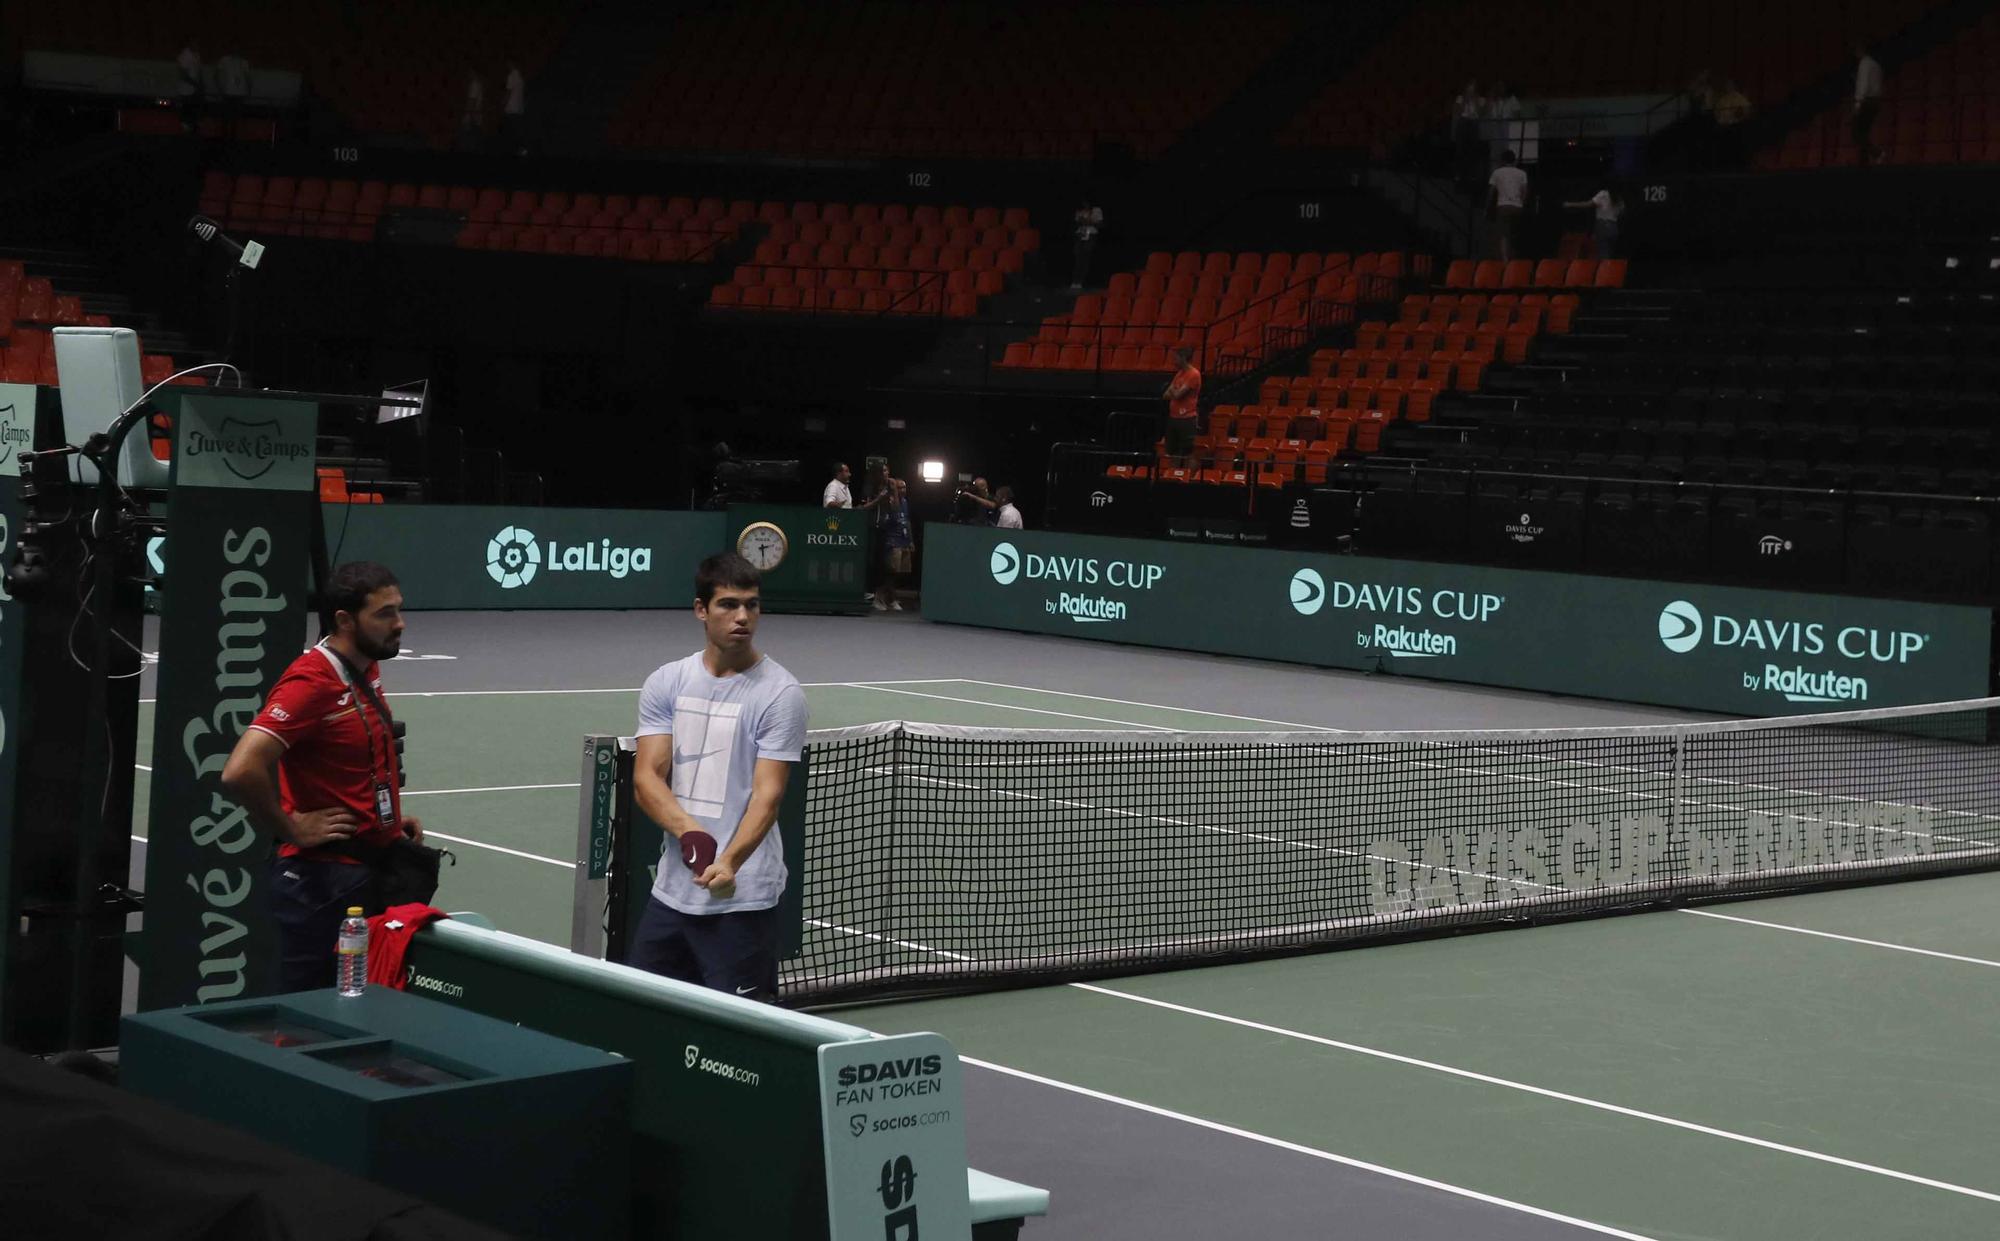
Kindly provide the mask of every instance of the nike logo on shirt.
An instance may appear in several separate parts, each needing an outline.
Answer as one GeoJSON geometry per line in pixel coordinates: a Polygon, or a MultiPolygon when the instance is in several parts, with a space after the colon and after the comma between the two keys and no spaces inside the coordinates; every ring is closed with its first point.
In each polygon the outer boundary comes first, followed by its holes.
{"type": "Polygon", "coordinates": [[[752,993],[757,989],[755,985],[744,987],[739,987],[735,989],[735,994],[739,996],[746,996],[752,993]]]}

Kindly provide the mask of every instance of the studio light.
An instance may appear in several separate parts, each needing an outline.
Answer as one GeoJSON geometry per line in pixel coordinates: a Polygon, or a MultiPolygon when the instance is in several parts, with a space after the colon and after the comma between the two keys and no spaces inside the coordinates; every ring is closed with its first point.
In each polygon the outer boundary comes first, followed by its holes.
{"type": "Polygon", "coordinates": [[[925,483],[935,483],[943,481],[946,472],[945,465],[942,461],[934,460],[926,460],[921,463],[920,470],[920,476],[925,483]]]}

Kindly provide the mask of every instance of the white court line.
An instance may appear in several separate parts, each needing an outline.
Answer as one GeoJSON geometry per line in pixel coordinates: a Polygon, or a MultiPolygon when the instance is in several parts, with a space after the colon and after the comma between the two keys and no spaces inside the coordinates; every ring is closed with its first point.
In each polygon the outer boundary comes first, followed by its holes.
{"type": "Polygon", "coordinates": [[[845,682],[841,686],[972,705],[979,705],[1000,710],[1018,711],[1109,724],[1147,731],[1170,732],[1174,730],[1165,726],[1030,707],[1020,707],[986,701],[888,687],[890,682],[845,682]]]}
{"type": "Polygon", "coordinates": [[[844,926],[815,918],[807,918],[803,920],[811,925],[843,934],[918,952],[964,961],[975,961],[973,957],[967,955],[844,926]]]}
{"type": "Polygon", "coordinates": [[[958,1059],[964,1064],[1219,1133],[1476,1201],[1629,1241],[1654,1241],[1653,1238],[1378,1164],[1169,1109],[961,1054],[958,1059]]]}
{"type": "MultiPolygon", "coordinates": [[[[1330,726],[1298,723],[1270,718],[1179,707],[1085,694],[967,678],[959,678],[954,681],[941,681],[937,683],[952,683],[969,684],[1105,702],[1173,712],[1255,723],[1274,724],[1290,729],[1338,734],[1352,731],[1330,726]]],[[[1000,706],[1009,705],[996,703],[991,705],[1000,706]]]]}
{"type": "Polygon", "coordinates": [[[1999,961],[1834,933],[1787,924],[1771,922],[1697,909],[1683,908],[1677,912],[1729,922],[1866,946],[1993,968],[2000,968],[1999,961]]]}
{"type": "Polygon", "coordinates": [[[444,789],[417,790],[405,791],[400,795],[405,798],[421,796],[489,793],[513,791],[523,791],[580,788],[579,783],[575,782],[561,783],[531,784],[444,789]]]}
{"type": "Polygon", "coordinates": [[[150,774],[154,771],[153,767],[143,764],[135,763],[134,766],[136,770],[150,774]]]}
{"type": "Polygon", "coordinates": [[[455,843],[488,850],[571,870],[575,869],[575,863],[465,838],[456,837],[435,831],[425,831],[425,839],[435,838],[455,843]]]}
{"type": "Polygon", "coordinates": [[[1371,1047],[1086,983],[1066,984],[1075,989],[1386,1061],[1670,1127],[1964,1196],[2000,1203],[2000,1194],[1859,1161],[1668,1116],[1371,1047]]]}
{"type": "MultiPolygon", "coordinates": [[[[601,694],[633,694],[641,692],[641,687],[617,687],[613,688],[560,688],[439,691],[391,691],[386,695],[390,698],[418,697],[503,696],[574,695],[601,694]]],[[[803,682],[801,687],[850,687],[851,682],[803,682]]],[[[933,681],[882,680],[873,684],[892,685],[941,683],[933,681]]],[[[142,704],[157,704],[157,698],[142,698],[137,701],[142,704]]]]}
{"type": "MultiPolygon", "coordinates": [[[[1077,982],[1066,987],[1387,1061],[1670,1127],[1957,1194],[2000,1203],[2000,1194],[1790,1145],[1625,1106],[1362,1045],[1086,983],[1077,982]]],[[[960,955],[911,943],[900,943],[902,947],[955,957],[960,955]]],[[[859,935],[866,933],[820,922],[833,930],[859,935]]]]}

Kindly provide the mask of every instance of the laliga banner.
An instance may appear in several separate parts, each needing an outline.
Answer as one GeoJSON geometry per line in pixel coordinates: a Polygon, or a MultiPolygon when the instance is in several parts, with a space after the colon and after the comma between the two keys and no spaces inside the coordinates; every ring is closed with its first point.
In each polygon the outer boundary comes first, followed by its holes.
{"type": "Polygon", "coordinates": [[[309,402],[189,394],[183,400],[176,426],[171,485],[171,534],[162,589],[159,674],[150,801],[140,1007],[152,1009],[265,994],[272,981],[274,936],[264,893],[264,866],[271,844],[220,787],[221,771],[238,738],[261,708],[265,695],[306,642],[317,406],[309,402]]]}
{"type": "Polygon", "coordinates": [[[696,564],[723,545],[724,519],[722,513],[445,505],[330,505],[324,515],[330,562],[374,560],[391,565],[409,588],[411,606],[423,609],[690,608],[696,564]]]}
{"type": "Polygon", "coordinates": [[[1949,701],[1987,694],[1992,617],[1982,608],[1469,566],[934,524],[927,527],[923,579],[925,616],[932,620],[1131,643],[1759,716],[1949,701]]]}
{"type": "MultiPolygon", "coordinates": [[[[24,609],[0,584],[0,792],[0,888],[0,909],[8,908],[11,880],[9,861],[13,853],[17,753],[20,741],[19,715],[25,636],[24,609]]],[[[31,447],[36,412],[37,390],[33,385],[0,384],[0,569],[10,562],[21,522],[19,453],[31,447]]],[[[0,942],[0,997],[7,995],[5,977],[7,950],[0,942]]]]}

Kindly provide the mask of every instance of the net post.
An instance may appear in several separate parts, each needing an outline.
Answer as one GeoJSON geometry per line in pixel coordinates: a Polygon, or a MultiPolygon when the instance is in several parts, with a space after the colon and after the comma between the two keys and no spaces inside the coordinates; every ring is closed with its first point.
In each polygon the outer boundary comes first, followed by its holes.
{"type": "Polygon", "coordinates": [[[902,908],[897,898],[896,876],[902,824],[906,822],[910,809],[905,803],[908,733],[899,726],[889,736],[889,764],[892,812],[889,823],[881,826],[887,839],[881,866],[885,896],[883,907],[887,922],[884,937],[874,945],[879,966],[885,973],[894,968],[891,944],[907,939],[902,908]]]}
{"type": "Polygon", "coordinates": [[[597,959],[604,959],[609,875],[615,842],[615,810],[617,787],[617,737],[587,734],[582,743],[570,945],[572,951],[597,959]]]}

